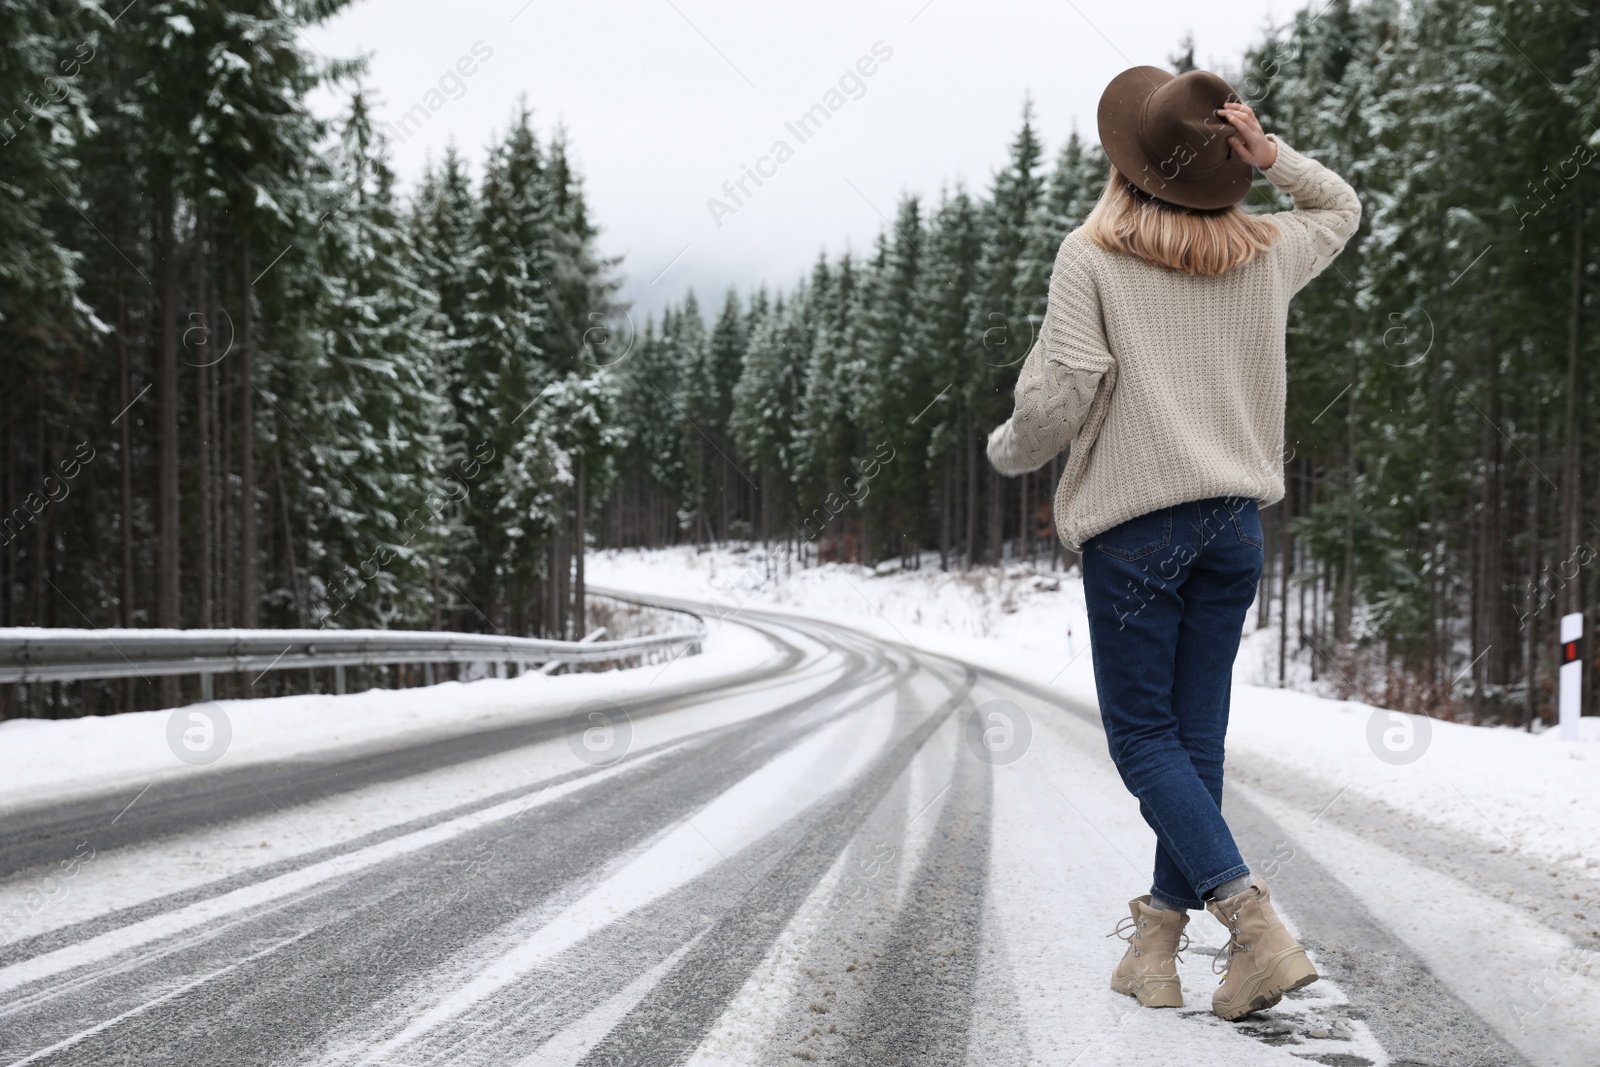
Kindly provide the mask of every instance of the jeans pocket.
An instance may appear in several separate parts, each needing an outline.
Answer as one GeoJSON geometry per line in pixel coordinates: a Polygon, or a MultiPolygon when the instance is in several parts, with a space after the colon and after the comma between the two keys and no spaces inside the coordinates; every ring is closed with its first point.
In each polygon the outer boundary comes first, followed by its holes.
{"type": "Polygon", "coordinates": [[[1135,560],[1168,546],[1172,539],[1172,509],[1168,507],[1138,516],[1101,533],[1094,538],[1096,549],[1119,559],[1127,561],[1135,560]]]}
{"type": "Polygon", "coordinates": [[[1231,510],[1234,527],[1239,540],[1258,548],[1263,547],[1264,539],[1259,513],[1259,503],[1251,498],[1243,506],[1231,510]]]}

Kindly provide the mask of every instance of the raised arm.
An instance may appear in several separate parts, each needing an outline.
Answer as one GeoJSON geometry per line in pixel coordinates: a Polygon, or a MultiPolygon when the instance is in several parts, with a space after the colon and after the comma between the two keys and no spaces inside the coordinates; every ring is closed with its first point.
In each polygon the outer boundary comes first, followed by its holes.
{"type": "Polygon", "coordinates": [[[1270,215],[1285,234],[1284,260],[1289,268],[1293,291],[1297,291],[1324,270],[1342,250],[1359,225],[1362,209],[1355,190],[1345,180],[1321,163],[1296,151],[1274,134],[1266,134],[1276,145],[1276,160],[1261,172],[1278,188],[1290,193],[1294,204],[1293,210],[1270,215]]]}
{"type": "Polygon", "coordinates": [[[1011,417],[988,436],[987,456],[993,466],[1001,475],[1014,476],[1040,468],[1070,443],[1080,429],[1101,380],[1113,362],[1104,333],[1098,290],[1086,267],[1088,240],[1076,231],[1062,243],[1051,277],[1046,312],[1040,335],[1023,363],[1014,393],[1015,408],[1011,417]]]}

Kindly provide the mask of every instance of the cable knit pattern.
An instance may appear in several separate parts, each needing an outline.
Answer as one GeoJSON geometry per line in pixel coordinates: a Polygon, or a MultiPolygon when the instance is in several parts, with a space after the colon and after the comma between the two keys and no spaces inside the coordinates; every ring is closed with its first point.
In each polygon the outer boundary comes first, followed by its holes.
{"type": "Polygon", "coordinates": [[[1278,146],[1277,159],[1262,174],[1293,198],[1294,210],[1267,215],[1281,233],[1267,252],[1220,277],[1191,276],[1096,246],[1079,228],[1065,238],[1056,257],[1042,331],[1019,372],[1013,416],[989,435],[988,458],[1002,475],[1035,470],[1072,445],[1053,505],[1058,533],[1077,552],[1091,537],[1133,517],[1177,503],[1216,496],[1255,497],[1264,507],[1282,500],[1287,307],[1291,297],[1332,262],[1359,226],[1361,206],[1353,188],[1329,169],[1269,134],[1278,146]]]}

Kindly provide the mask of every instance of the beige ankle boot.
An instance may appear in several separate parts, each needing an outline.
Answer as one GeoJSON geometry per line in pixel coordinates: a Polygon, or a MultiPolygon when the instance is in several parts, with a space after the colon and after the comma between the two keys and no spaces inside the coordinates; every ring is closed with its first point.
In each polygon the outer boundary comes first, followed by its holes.
{"type": "Polygon", "coordinates": [[[1213,994],[1213,1012],[1227,1021],[1277,1005],[1285,993],[1316,981],[1319,977],[1301,945],[1292,937],[1273,910],[1267,885],[1258,877],[1248,889],[1228,899],[1208,903],[1208,910],[1229,929],[1230,939],[1217,959],[1226,965],[1219,988],[1213,994]]]}
{"type": "Polygon", "coordinates": [[[1183,932],[1189,918],[1187,911],[1152,908],[1150,895],[1146,894],[1129,902],[1131,917],[1122,919],[1113,934],[1130,942],[1127,952],[1114,970],[1110,987],[1118,992],[1136,998],[1145,1007],[1181,1007],[1183,1003],[1176,963],[1176,954],[1187,947],[1188,939],[1183,932]]]}

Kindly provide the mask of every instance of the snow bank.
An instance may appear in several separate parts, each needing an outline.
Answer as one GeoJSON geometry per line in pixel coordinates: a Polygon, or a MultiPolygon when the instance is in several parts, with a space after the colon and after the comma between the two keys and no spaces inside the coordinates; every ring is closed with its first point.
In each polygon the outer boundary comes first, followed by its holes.
{"type": "Polygon", "coordinates": [[[130,785],[134,791],[153,781],[179,775],[208,773],[214,768],[281,759],[363,743],[455,728],[469,722],[514,721],[564,714],[583,701],[597,697],[618,700],[740,672],[778,655],[766,639],[743,628],[721,627],[708,635],[702,654],[625,670],[455,682],[398,690],[377,689],[343,695],[308,695],[250,700],[220,700],[187,708],[63,720],[16,719],[0,722],[0,810],[130,785]],[[232,734],[220,759],[208,766],[192,766],[177,758],[168,741],[169,720],[176,713],[187,727],[190,710],[225,719],[232,734]]]}

